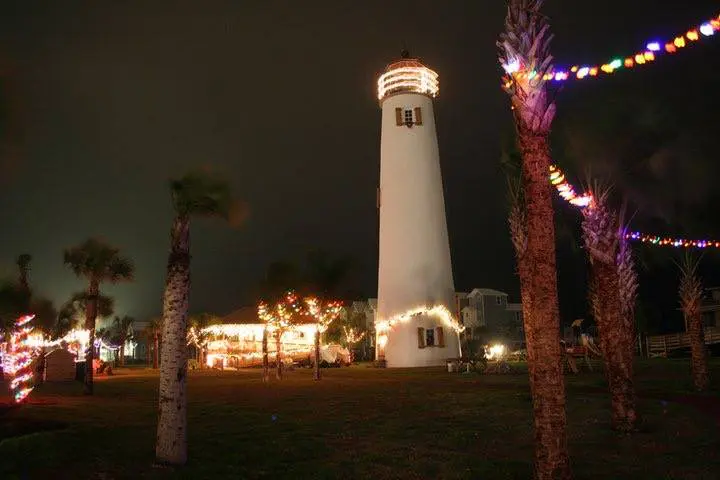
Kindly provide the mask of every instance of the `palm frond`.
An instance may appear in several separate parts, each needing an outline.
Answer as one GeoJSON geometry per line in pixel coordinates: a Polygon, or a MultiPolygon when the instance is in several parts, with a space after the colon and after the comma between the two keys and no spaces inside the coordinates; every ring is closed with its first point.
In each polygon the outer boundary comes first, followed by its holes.
{"type": "Polygon", "coordinates": [[[132,281],[134,272],[134,267],[131,260],[121,256],[118,249],[97,238],[89,238],[81,244],[64,250],[64,264],[70,268],[76,276],[83,277],[100,282],[107,282],[116,283],[120,281],[132,281]]]}
{"type": "Polygon", "coordinates": [[[247,206],[233,198],[229,183],[218,175],[206,170],[196,170],[188,173],[179,179],[170,181],[171,197],[175,211],[182,216],[199,216],[220,218],[228,221],[233,225],[238,225],[244,221],[248,214],[247,206]]]}

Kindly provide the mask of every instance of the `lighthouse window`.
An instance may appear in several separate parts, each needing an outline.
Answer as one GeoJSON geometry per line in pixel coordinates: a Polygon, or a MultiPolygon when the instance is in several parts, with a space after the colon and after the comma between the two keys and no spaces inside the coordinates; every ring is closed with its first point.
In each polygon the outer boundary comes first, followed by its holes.
{"type": "Polygon", "coordinates": [[[435,330],[433,329],[427,329],[425,330],[426,340],[426,346],[435,346],[435,330]]]}
{"type": "Polygon", "coordinates": [[[406,109],[404,112],[404,123],[407,125],[412,125],[413,123],[413,111],[410,109],[406,109]]]}

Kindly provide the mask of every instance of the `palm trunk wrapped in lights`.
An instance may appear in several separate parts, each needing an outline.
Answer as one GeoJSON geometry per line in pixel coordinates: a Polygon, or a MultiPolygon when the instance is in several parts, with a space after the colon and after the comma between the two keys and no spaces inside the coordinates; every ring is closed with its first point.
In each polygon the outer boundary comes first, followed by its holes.
{"type": "Polygon", "coordinates": [[[567,479],[572,477],[567,447],[564,382],[560,344],[560,324],[558,303],[554,224],[551,186],[547,179],[550,166],[549,135],[555,112],[555,105],[549,98],[544,76],[551,68],[549,24],[546,17],[539,12],[542,0],[509,0],[504,32],[498,42],[499,60],[507,75],[503,80],[504,88],[510,97],[516,127],[518,147],[522,158],[522,174],[523,210],[525,218],[526,247],[518,266],[520,275],[531,390],[533,398],[535,437],[535,477],[540,480],[551,479],[567,479]]]}
{"type": "Polygon", "coordinates": [[[634,429],[637,417],[635,406],[635,392],[633,384],[633,356],[632,327],[626,328],[626,322],[633,322],[623,315],[623,306],[621,300],[621,269],[618,264],[620,228],[617,213],[608,206],[608,191],[596,188],[593,194],[593,203],[583,210],[582,230],[585,247],[588,253],[591,266],[592,308],[594,312],[600,338],[600,345],[605,364],[612,405],[612,420],[614,428],[621,431],[630,431],[634,429]]]}
{"type": "Polygon", "coordinates": [[[697,271],[699,260],[693,259],[690,255],[686,255],[680,267],[681,271],[681,277],[679,290],[681,307],[690,339],[692,371],[694,387],[698,391],[706,391],[709,381],[707,359],[702,320],[700,311],[703,289],[697,271]]]}

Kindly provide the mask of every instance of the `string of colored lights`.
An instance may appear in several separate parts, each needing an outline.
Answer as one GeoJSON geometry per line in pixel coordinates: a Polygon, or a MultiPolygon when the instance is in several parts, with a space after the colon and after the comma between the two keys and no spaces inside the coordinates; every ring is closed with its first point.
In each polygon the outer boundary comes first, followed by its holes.
{"type": "MultiPolygon", "coordinates": [[[[561,82],[571,79],[581,79],[609,75],[623,68],[627,69],[652,63],[662,54],[673,54],[702,39],[714,36],[720,28],[720,14],[699,25],[691,28],[685,33],[664,41],[652,40],[646,44],[645,48],[632,55],[613,58],[608,62],[601,65],[595,64],[576,64],[568,68],[555,68],[545,73],[543,79],[548,81],[561,82]]],[[[526,71],[519,61],[519,59],[503,66],[504,70],[514,79],[523,80],[531,80],[539,74],[534,71],[526,71]]],[[[506,88],[512,84],[512,80],[506,78],[506,88]]]]}
{"type": "MultiPolygon", "coordinates": [[[[641,232],[634,231],[625,234],[625,238],[647,244],[661,246],[669,246],[681,248],[720,248],[720,241],[712,240],[697,240],[645,234],[641,232]]],[[[561,197],[569,203],[581,209],[588,207],[592,208],[593,198],[591,193],[577,194],[575,190],[565,177],[562,171],[555,165],[550,165],[550,182],[556,189],[561,197]]]]}

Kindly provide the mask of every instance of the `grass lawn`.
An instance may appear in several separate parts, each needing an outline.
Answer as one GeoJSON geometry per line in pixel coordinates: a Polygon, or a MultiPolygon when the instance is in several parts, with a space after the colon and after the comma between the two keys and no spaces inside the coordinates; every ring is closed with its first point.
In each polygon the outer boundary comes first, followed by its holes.
{"type": "MultiPolygon", "coordinates": [[[[310,370],[289,371],[284,381],[262,384],[259,369],[234,372],[192,372],[189,381],[189,464],[178,470],[153,467],[158,375],[150,370],[119,370],[116,376],[97,380],[95,397],[83,397],[79,383],[41,386],[31,396],[31,404],[0,412],[0,478],[104,478],[257,478],[366,479],[426,478],[471,479],[531,478],[533,453],[531,402],[526,374],[500,376],[446,373],[443,369],[381,370],[360,365],[349,368],[324,370],[323,381],[313,382],[310,370]]],[[[705,479],[720,478],[720,363],[716,359],[711,366],[713,393],[699,396],[689,391],[689,366],[687,360],[640,361],[636,370],[642,426],[633,436],[620,436],[609,429],[609,402],[602,373],[584,373],[568,377],[569,443],[576,479],[705,479]]]]}

